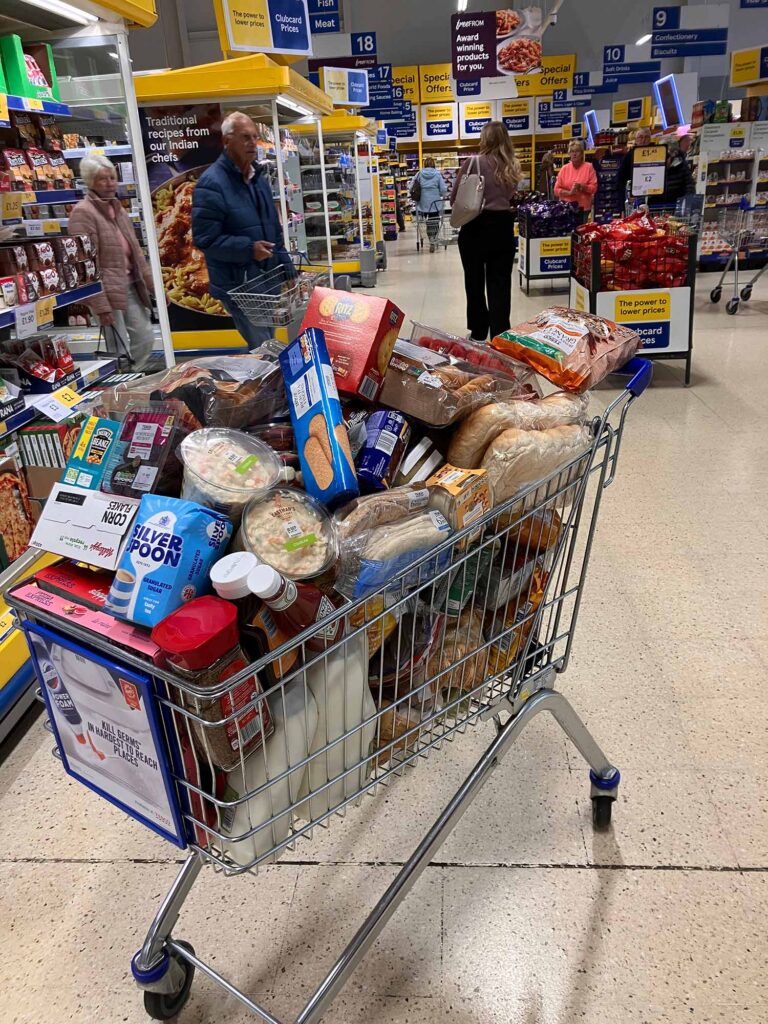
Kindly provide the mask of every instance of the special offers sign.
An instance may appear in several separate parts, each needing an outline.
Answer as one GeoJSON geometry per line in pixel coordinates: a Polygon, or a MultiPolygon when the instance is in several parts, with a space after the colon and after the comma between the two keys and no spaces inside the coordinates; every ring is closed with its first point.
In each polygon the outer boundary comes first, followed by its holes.
{"type": "Polygon", "coordinates": [[[227,52],[248,52],[287,53],[304,56],[312,54],[310,27],[307,0],[216,0],[219,15],[224,30],[227,52]]]}

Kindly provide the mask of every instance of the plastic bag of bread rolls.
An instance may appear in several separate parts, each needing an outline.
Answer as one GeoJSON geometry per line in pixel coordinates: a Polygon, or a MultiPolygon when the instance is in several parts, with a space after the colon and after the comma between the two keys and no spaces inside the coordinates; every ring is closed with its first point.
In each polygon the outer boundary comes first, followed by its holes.
{"type": "Polygon", "coordinates": [[[586,421],[589,398],[587,394],[573,395],[560,391],[543,398],[538,398],[525,401],[514,400],[490,404],[477,409],[455,428],[448,451],[447,460],[451,465],[472,469],[480,466],[485,452],[490,444],[502,431],[512,428],[523,430],[542,430],[586,421]]]}
{"type": "MultiPolygon", "coordinates": [[[[493,440],[486,451],[482,461],[482,468],[486,469],[493,488],[496,505],[501,504],[526,486],[547,476],[589,449],[592,435],[586,426],[573,424],[544,430],[521,430],[513,428],[504,431],[493,440]]],[[[578,474],[577,465],[568,475],[575,478],[578,474]]]]}

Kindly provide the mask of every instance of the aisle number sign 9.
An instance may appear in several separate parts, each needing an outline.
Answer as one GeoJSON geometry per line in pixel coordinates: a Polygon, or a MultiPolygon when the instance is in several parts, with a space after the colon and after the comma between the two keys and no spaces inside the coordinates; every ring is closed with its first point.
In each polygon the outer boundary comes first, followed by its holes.
{"type": "Polygon", "coordinates": [[[420,100],[422,104],[439,101],[454,101],[455,97],[452,78],[452,63],[441,63],[443,64],[423,65],[419,66],[420,78],[420,100]]]}

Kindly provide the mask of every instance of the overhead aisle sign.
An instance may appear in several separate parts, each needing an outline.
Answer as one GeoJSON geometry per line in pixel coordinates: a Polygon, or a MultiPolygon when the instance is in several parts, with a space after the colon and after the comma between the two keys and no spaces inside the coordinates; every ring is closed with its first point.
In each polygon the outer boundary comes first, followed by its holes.
{"type": "Polygon", "coordinates": [[[572,90],[566,89],[555,89],[552,94],[552,104],[553,108],[584,108],[588,109],[592,104],[590,98],[576,98],[572,90]]]}
{"type": "Polygon", "coordinates": [[[615,82],[619,84],[630,84],[655,81],[661,74],[661,64],[659,60],[645,61],[634,61],[634,56],[638,55],[639,47],[627,45],[612,45],[604,47],[602,72],[604,83],[615,82]]]}
{"type": "Polygon", "coordinates": [[[497,105],[498,115],[510,134],[531,134],[531,114],[532,100],[528,98],[517,98],[519,99],[500,100],[497,105]]]}
{"type": "Polygon", "coordinates": [[[419,83],[419,65],[413,65],[411,66],[392,66],[392,85],[403,89],[403,99],[407,100],[413,103],[418,104],[420,100],[419,83]]]}
{"type": "Polygon", "coordinates": [[[536,100],[536,133],[548,133],[559,132],[563,127],[571,122],[572,118],[572,114],[571,110],[565,110],[553,109],[552,104],[549,100],[536,100]]]}
{"type": "Polygon", "coordinates": [[[652,21],[652,58],[664,59],[726,54],[730,7],[728,3],[715,5],[675,6],[654,7],[652,21]]]}
{"type": "Polygon", "coordinates": [[[341,31],[341,0],[307,0],[310,23],[310,30],[312,34],[321,34],[341,31]]]}
{"type": "Polygon", "coordinates": [[[581,71],[574,74],[572,92],[575,97],[615,93],[618,89],[618,80],[605,81],[602,72],[585,72],[581,71]]]}
{"type": "Polygon", "coordinates": [[[459,103],[460,119],[460,139],[476,139],[480,137],[483,127],[496,118],[496,103],[492,101],[468,101],[459,103]]]}
{"type": "Polygon", "coordinates": [[[274,53],[285,53],[303,56],[312,55],[309,17],[307,0],[217,0],[217,12],[223,25],[227,51],[241,53],[255,52],[274,53]]]}
{"type": "Polygon", "coordinates": [[[425,104],[420,107],[422,119],[422,132],[424,140],[456,140],[458,136],[458,105],[454,102],[449,103],[425,104]]]}

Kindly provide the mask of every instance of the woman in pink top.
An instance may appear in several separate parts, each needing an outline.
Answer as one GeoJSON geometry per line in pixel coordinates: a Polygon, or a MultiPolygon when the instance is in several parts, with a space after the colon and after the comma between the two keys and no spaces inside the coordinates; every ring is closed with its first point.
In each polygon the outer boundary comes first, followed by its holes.
{"type": "Polygon", "coordinates": [[[555,194],[558,199],[568,202],[575,202],[585,211],[591,210],[595,193],[598,187],[597,177],[594,167],[589,163],[585,161],[585,148],[583,142],[574,139],[569,146],[570,161],[561,168],[555,184],[555,194]]]}
{"type": "Polygon", "coordinates": [[[102,291],[87,301],[103,328],[108,350],[120,356],[126,354],[126,346],[134,370],[141,370],[152,353],[154,337],[150,316],[152,284],[151,272],[138,241],[132,222],[116,195],[118,182],[114,165],[104,156],[87,156],[80,163],[80,175],[88,188],[87,197],[75,205],[70,216],[68,228],[70,234],[90,234],[95,246],[101,271],[102,291]]]}

